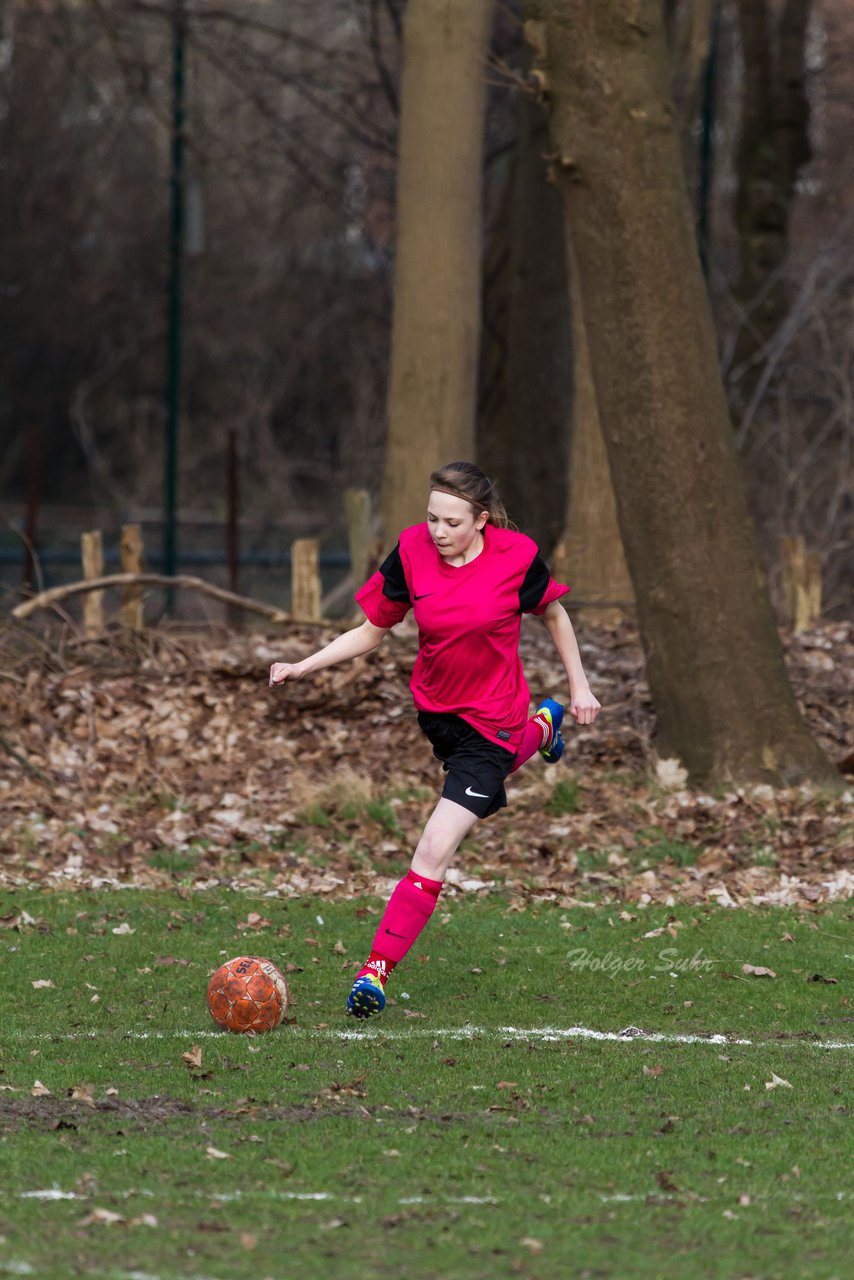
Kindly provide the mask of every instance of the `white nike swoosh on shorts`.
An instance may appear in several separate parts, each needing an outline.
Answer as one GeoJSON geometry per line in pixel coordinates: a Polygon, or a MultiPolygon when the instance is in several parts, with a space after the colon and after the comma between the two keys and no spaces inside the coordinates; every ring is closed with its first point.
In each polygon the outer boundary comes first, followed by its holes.
{"type": "Polygon", "coordinates": [[[474,792],[470,787],[467,787],[465,793],[467,796],[479,798],[489,798],[487,794],[474,792]]]}

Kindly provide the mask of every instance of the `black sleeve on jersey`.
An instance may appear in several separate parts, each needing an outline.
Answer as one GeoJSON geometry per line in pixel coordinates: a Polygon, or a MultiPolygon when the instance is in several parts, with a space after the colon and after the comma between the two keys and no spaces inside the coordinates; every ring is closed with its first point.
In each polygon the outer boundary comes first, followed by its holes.
{"type": "Polygon", "coordinates": [[[384,580],[383,595],[390,600],[399,602],[412,603],[406,581],[398,544],[381,565],[379,570],[384,580]]]}
{"type": "Polygon", "coordinates": [[[531,562],[519,591],[519,606],[520,612],[525,612],[536,608],[540,603],[549,585],[551,577],[548,567],[538,553],[531,562]]]}

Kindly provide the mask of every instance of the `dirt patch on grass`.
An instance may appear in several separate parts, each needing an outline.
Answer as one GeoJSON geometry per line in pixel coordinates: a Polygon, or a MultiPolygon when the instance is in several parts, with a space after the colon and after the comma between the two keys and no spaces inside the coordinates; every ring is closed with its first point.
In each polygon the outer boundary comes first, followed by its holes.
{"type": "Polygon", "coordinates": [[[323,1112],[310,1104],[272,1107],[255,1104],[226,1107],[199,1104],[169,1097],[155,1096],[141,1099],[111,1099],[97,1100],[91,1105],[65,1099],[47,1098],[0,1099],[0,1128],[7,1132],[25,1125],[53,1129],[80,1129],[96,1120],[105,1119],[119,1121],[143,1128],[182,1119],[205,1121],[285,1120],[298,1122],[318,1118],[323,1112]]]}
{"type": "Polygon", "coordinates": [[[305,1123],[334,1116],[356,1119],[372,1119],[380,1113],[384,1120],[424,1121],[444,1125],[470,1121],[477,1111],[461,1113],[435,1113],[418,1110],[410,1106],[396,1110],[385,1105],[374,1106],[336,1095],[327,1090],[310,1103],[287,1105],[267,1105],[253,1102],[229,1106],[205,1105],[160,1095],[141,1099],[102,1099],[90,1105],[67,1099],[41,1098],[0,1099],[0,1133],[10,1133],[25,1127],[59,1130],[78,1130],[102,1121],[121,1122],[123,1129],[145,1129],[182,1120],[198,1122],[268,1122],[305,1123]]]}

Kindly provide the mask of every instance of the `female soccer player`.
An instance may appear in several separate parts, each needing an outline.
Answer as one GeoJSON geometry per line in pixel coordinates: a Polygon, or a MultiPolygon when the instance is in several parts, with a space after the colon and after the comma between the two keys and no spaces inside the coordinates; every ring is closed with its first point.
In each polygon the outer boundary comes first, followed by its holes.
{"type": "Polygon", "coordinates": [[[559,599],[569,588],[553,580],[532,539],[512,529],[491,480],[473,463],[455,462],[432,474],[426,522],[404,530],[395,549],[355,596],[367,620],[298,663],[273,663],[269,676],[272,687],[374,650],[412,607],[419,631],[419,649],[410,684],[420,725],[447,774],[442,794],[418,842],[407,876],[396,886],[381,921],[368,960],[357,976],[347,1002],[347,1012],[362,1019],[383,1011],[387,978],[413,945],[435,909],[446,871],[462,839],[478,821],[506,806],[504,779],[538,751],[549,764],[557,762],[565,749],[560,731],[565,707],[546,697],[529,720],[530,697],[518,652],[522,613],[541,616],[567,673],[571,712],[579,724],[592,724],[601,708],[585,677],[572,625],[559,599]]]}

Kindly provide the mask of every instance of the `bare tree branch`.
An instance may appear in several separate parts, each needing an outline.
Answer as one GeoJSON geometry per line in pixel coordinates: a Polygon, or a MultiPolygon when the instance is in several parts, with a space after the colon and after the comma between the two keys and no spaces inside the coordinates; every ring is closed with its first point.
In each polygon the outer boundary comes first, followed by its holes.
{"type": "Polygon", "coordinates": [[[58,602],[79,594],[110,587],[145,586],[194,590],[227,604],[260,614],[277,623],[293,622],[308,623],[265,603],[227,591],[194,576],[180,575],[173,577],[151,573],[135,574],[126,573],[110,575],[57,587],[44,591],[15,607],[10,613],[13,618],[23,620],[36,611],[54,606],[58,602]]]}

